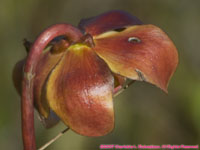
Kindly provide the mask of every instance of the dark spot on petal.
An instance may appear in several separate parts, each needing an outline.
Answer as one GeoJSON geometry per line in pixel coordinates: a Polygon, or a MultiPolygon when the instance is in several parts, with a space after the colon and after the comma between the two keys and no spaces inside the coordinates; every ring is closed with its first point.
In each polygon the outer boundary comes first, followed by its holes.
{"type": "Polygon", "coordinates": [[[119,32],[121,32],[125,30],[127,28],[123,27],[122,28],[118,28],[114,29],[114,31],[119,32]]]}

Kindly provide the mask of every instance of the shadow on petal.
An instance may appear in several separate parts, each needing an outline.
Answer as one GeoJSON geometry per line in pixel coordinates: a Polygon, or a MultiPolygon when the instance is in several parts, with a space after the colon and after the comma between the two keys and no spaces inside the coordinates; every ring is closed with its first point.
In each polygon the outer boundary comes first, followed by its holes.
{"type": "Polygon", "coordinates": [[[94,38],[95,48],[96,53],[103,59],[104,59],[110,68],[113,72],[129,78],[135,80],[145,81],[154,84],[159,87],[163,90],[167,92],[168,83],[170,79],[176,68],[178,61],[178,56],[176,48],[173,43],[169,38],[162,30],[155,26],[151,25],[137,25],[128,27],[125,31],[120,32],[110,31],[99,35],[94,38]]]}
{"type": "Polygon", "coordinates": [[[113,102],[112,97],[114,85],[114,79],[110,70],[105,62],[101,58],[96,55],[94,51],[85,45],[81,44],[77,44],[70,47],[65,55],[49,76],[46,89],[47,94],[47,98],[50,108],[60,117],[63,122],[67,125],[74,131],[80,134],[87,136],[100,136],[104,135],[108,133],[113,129],[114,125],[114,121],[113,102]]]}
{"type": "Polygon", "coordinates": [[[36,71],[36,75],[34,79],[34,100],[35,106],[41,115],[45,117],[46,118],[48,117],[50,110],[46,100],[45,90],[46,80],[48,76],[51,71],[59,61],[62,57],[64,53],[62,53],[52,54],[49,50],[42,55],[37,65],[36,71]]]}

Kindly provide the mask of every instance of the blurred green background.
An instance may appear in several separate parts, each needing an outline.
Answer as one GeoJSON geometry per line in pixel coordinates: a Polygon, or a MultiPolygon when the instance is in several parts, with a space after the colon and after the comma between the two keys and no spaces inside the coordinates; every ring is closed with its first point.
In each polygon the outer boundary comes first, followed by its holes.
{"type": "MultiPolygon", "coordinates": [[[[144,23],[157,25],[161,28],[171,37],[178,49],[180,62],[178,68],[169,85],[169,95],[166,94],[154,86],[143,82],[136,82],[127,90],[115,99],[115,129],[109,135],[97,138],[83,137],[71,131],[69,131],[61,138],[49,147],[47,150],[94,150],[99,149],[100,144],[170,144],[187,144],[191,145],[200,143],[200,39],[200,1],[198,0],[135,0],[59,0],[55,1],[51,0],[1,0],[0,3],[0,96],[0,149],[5,150],[22,150],[20,110],[20,98],[13,86],[11,76],[13,67],[15,63],[26,55],[22,42],[23,37],[33,41],[36,37],[43,29],[52,24],[65,22],[77,25],[80,19],[93,16],[109,10],[118,9],[127,11],[141,19],[144,23]]],[[[41,146],[66,127],[62,123],[51,129],[46,130],[38,120],[36,115],[36,127],[37,145],[41,146]]]]}

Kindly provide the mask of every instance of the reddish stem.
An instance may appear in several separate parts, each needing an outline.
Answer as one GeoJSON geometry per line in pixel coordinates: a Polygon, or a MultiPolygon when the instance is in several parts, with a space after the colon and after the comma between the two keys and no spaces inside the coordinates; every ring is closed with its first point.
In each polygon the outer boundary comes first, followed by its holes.
{"type": "Polygon", "coordinates": [[[68,24],[58,24],[52,26],[48,28],[43,32],[42,32],[33,44],[28,55],[24,69],[24,73],[22,85],[22,134],[23,138],[24,150],[36,150],[35,134],[34,127],[34,118],[33,91],[33,87],[35,71],[37,63],[41,54],[43,50],[51,40],[58,36],[65,35],[73,42],[75,42],[79,41],[82,36],[83,36],[81,32],[76,28],[68,24]]]}

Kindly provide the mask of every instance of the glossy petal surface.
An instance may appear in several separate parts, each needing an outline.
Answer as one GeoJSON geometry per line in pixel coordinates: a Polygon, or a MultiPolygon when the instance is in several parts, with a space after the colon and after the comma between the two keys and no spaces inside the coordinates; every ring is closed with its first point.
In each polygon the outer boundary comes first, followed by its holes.
{"type": "Polygon", "coordinates": [[[50,106],[53,111],[61,118],[63,122],[67,125],[73,130],[78,133],[87,136],[100,136],[104,135],[108,133],[113,129],[114,125],[114,118],[113,105],[112,94],[114,86],[114,80],[112,74],[109,69],[106,63],[99,57],[95,53],[95,52],[85,45],[81,44],[77,44],[70,47],[65,55],[59,63],[52,72],[48,79],[47,86],[47,99],[50,106]]]}
{"type": "Polygon", "coordinates": [[[111,30],[122,28],[127,26],[134,25],[142,24],[142,23],[137,17],[133,16],[126,12],[118,10],[113,10],[115,11],[110,11],[102,14],[95,17],[90,18],[81,20],[79,24],[79,28],[87,33],[91,34],[92,35],[97,35],[106,31],[111,30]]]}
{"type": "Polygon", "coordinates": [[[178,56],[177,51],[173,43],[163,31],[157,27],[152,25],[135,25],[137,26],[132,26],[121,32],[115,32],[113,31],[107,32],[95,37],[94,41],[95,43],[95,51],[100,57],[106,61],[110,68],[113,72],[129,78],[135,80],[140,80],[149,82],[156,85],[165,91],[167,91],[168,82],[175,70],[178,62],[178,56]]]}

